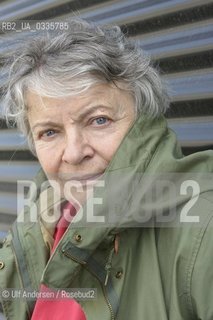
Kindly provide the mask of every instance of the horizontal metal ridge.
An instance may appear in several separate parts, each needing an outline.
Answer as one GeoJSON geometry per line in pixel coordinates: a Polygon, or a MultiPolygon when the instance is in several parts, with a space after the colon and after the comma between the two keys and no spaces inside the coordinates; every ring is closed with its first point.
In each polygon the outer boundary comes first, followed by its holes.
{"type": "MultiPolygon", "coordinates": [[[[11,225],[12,224],[6,223],[7,224],[3,223],[0,222],[0,244],[1,242],[6,236],[9,229],[11,225]]],[[[5,319],[3,316],[1,319],[1,312],[0,315],[0,320],[5,320],[5,319]]],[[[0,215],[1,217],[1,212],[0,215]]]]}
{"type": "Polygon", "coordinates": [[[175,28],[167,30],[160,32],[150,34],[149,37],[143,37],[143,35],[139,36],[135,38],[140,45],[142,49],[146,50],[151,54],[153,59],[158,59],[167,58],[173,56],[178,56],[196,52],[205,51],[213,49],[213,20],[209,20],[200,24],[196,24],[190,25],[186,28],[175,28]]]}
{"type": "MultiPolygon", "coordinates": [[[[211,0],[202,0],[202,4],[200,0],[148,0],[144,1],[136,0],[130,1],[118,1],[118,2],[96,10],[89,11],[81,15],[81,17],[87,19],[98,22],[102,24],[106,24],[115,23],[120,25],[125,24],[134,23],[135,21],[140,20],[143,16],[143,19],[147,19],[168,14],[182,10],[186,10],[200,5],[211,4],[211,0]]],[[[64,19],[69,15],[61,15],[64,19]]]]}
{"type": "MultiPolygon", "coordinates": [[[[38,13],[48,9],[53,8],[58,6],[59,2],[58,0],[45,0],[41,1],[33,0],[21,0],[17,1],[9,2],[1,6],[1,9],[0,18],[5,21],[6,20],[14,20],[23,18],[25,16],[29,15],[29,11],[32,14],[38,13]]],[[[60,5],[63,4],[69,3],[72,1],[68,0],[60,0],[60,5]]]]}
{"type": "Polygon", "coordinates": [[[1,130],[0,133],[0,151],[5,150],[15,150],[13,151],[20,150],[24,150],[28,149],[27,140],[27,139],[16,130],[1,130]]]}
{"type": "MultiPolygon", "coordinates": [[[[16,218],[17,212],[17,194],[9,193],[5,193],[1,192],[0,197],[1,208],[0,210],[2,214],[3,212],[5,216],[5,221],[7,217],[9,218],[7,219],[13,220],[16,218]]],[[[2,216],[1,214],[1,222],[4,222],[2,216]]]]}
{"type": "Polygon", "coordinates": [[[209,118],[208,120],[203,121],[200,119],[195,119],[192,118],[188,119],[183,120],[185,121],[175,120],[168,120],[169,127],[174,130],[181,145],[182,146],[207,146],[212,145],[213,147],[213,118],[209,118]]]}
{"type": "Polygon", "coordinates": [[[199,70],[187,72],[178,73],[166,75],[162,76],[168,83],[170,94],[172,101],[192,100],[195,99],[205,99],[213,97],[213,90],[212,92],[213,84],[213,69],[208,69],[204,70],[199,70]]]}
{"type": "Polygon", "coordinates": [[[35,175],[38,171],[40,167],[38,163],[36,162],[31,162],[11,161],[0,161],[0,181],[11,182],[15,182],[18,180],[31,180],[35,175]]]}

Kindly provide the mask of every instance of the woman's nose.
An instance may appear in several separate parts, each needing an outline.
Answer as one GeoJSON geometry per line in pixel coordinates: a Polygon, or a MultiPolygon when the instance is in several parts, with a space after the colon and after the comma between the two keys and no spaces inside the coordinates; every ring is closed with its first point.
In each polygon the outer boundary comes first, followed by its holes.
{"type": "Polygon", "coordinates": [[[68,132],[67,133],[65,138],[63,152],[62,157],[62,161],[74,165],[76,165],[80,163],[87,158],[92,158],[94,154],[94,150],[90,144],[89,143],[87,137],[85,137],[79,130],[75,130],[74,128],[68,132]]]}

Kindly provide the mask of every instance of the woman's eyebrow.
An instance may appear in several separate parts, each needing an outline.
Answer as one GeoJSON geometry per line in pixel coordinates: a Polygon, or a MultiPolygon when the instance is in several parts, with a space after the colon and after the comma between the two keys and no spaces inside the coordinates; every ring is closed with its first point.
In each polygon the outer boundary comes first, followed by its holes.
{"type": "MultiPolygon", "coordinates": [[[[114,109],[110,106],[102,105],[98,105],[86,108],[85,109],[87,110],[83,111],[81,110],[79,114],[80,115],[75,116],[75,118],[74,120],[78,122],[81,121],[91,114],[100,109],[102,111],[106,110],[110,110],[114,109]]],[[[56,122],[50,121],[43,120],[45,121],[40,120],[42,121],[37,122],[32,126],[31,130],[35,130],[38,127],[44,127],[51,126],[55,127],[60,125],[56,122]]]]}
{"type": "Polygon", "coordinates": [[[35,130],[37,127],[41,127],[54,126],[54,127],[59,125],[55,122],[51,121],[40,121],[36,123],[32,126],[31,130],[35,130]]]}
{"type": "Polygon", "coordinates": [[[75,120],[80,121],[87,117],[91,114],[98,110],[102,111],[109,110],[107,111],[111,111],[114,109],[110,106],[104,105],[95,105],[97,106],[93,106],[86,108],[83,111],[81,110],[78,115],[77,113],[77,119],[75,120]]]}

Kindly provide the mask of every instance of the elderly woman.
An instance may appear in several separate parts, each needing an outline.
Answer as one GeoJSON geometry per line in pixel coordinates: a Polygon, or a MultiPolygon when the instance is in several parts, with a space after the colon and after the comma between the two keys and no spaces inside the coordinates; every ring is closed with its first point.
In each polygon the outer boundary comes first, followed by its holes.
{"type": "Polygon", "coordinates": [[[212,222],[213,210],[212,183],[209,176],[212,171],[212,152],[208,151],[184,157],[173,133],[168,127],[163,116],[168,107],[168,100],[165,88],[156,70],[151,67],[148,56],[135,44],[126,39],[118,27],[101,27],[79,20],[72,20],[67,31],[42,35],[33,40],[28,40],[12,56],[8,84],[5,91],[5,115],[8,120],[14,119],[18,127],[28,138],[30,148],[37,157],[42,168],[35,181],[37,188],[31,194],[31,205],[26,207],[9,233],[0,252],[1,267],[0,274],[0,289],[13,288],[20,294],[10,293],[10,297],[1,296],[3,310],[7,319],[37,319],[41,320],[56,319],[78,320],[111,319],[127,320],[132,319],[164,320],[213,319],[213,284],[212,251],[209,247],[212,242],[212,222]],[[26,295],[35,291],[36,295],[33,299],[26,295]]]}

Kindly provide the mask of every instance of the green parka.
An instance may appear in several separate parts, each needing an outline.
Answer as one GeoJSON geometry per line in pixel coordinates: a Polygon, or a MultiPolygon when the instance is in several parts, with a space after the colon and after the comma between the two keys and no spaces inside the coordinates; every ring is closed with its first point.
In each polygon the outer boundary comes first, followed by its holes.
{"type": "MultiPolygon", "coordinates": [[[[104,175],[105,185],[95,188],[92,204],[89,200],[75,217],[49,260],[50,250],[44,238],[39,217],[43,215],[50,217],[56,207],[51,186],[41,192],[40,187],[45,178],[42,172],[36,178],[38,189],[35,201],[39,215],[38,222],[32,220],[32,211],[27,207],[19,216],[19,222],[15,223],[8,235],[0,252],[0,289],[11,288],[25,288],[38,290],[41,282],[51,288],[95,288],[96,299],[79,300],[88,320],[127,320],[131,319],[162,320],[189,320],[194,319],[213,320],[213,220],[213,182],[212,178],[213,164],[213,151],[206,151],[183,157],[174,133],[167,126],[165,119],[150,120],[144,117],[140,117],[126,135],[104,175]],[[49,198],[46,207],[41,203],[44,195],[49,198]],[[93,222],[95,216],[100,221],[93,222]],[[80,213],[82,219],[77,219],[80,213]],[[117,249],[115,253],[115,238],[117,249]]],[[[33,302],[22,299],[2,299],[2,305],[7,320],[22,320],[29,319],[33,309],[33,302]]]]}

